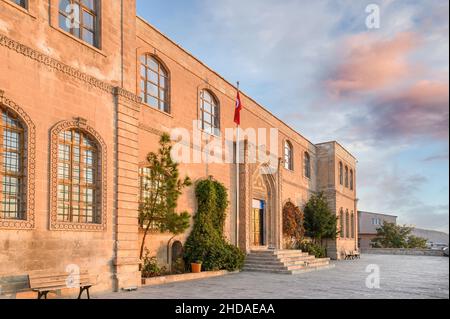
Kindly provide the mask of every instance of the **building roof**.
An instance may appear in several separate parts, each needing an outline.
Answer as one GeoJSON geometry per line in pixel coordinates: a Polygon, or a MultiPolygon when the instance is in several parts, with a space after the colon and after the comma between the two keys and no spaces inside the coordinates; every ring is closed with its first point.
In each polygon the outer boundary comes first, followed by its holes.
{"type": "Polygon", "coordinates": [[[383,216],[392,217],[399,218],[397,217],[399,216],[390,214],[382,213],[371,212],[363,211],[358,211],[358,214],[363,214],[383,216]]]}
{"type": "Polygon", "coordinates": [[[321,143],[317,143],[316,146],[318,146],[330,144],[336,144],[340,147],[349,155],[356,161],[357,161],[357,158],[350,152],[340,143],[339,142],[334,140],[334,141],[323,142],[321,143]]]}
{"type": "MultiPolygon", "coordinates": [[[[195,56],[190,52],[179,44],[173,40],[152,24],[137,14],[136,18],[159,34],[182,51],[184,52],[195,60],[208,70],[213,73],[226,83],[233,87],[237,90],[237,86],[226,79],[220,74],[210,67],[205,63],[195,56]]],[[[312,145],[317,146],[326,144],[328,143],[314,143],[288,124],[259,103],[253,98],[241,90],[241,94],[257,105],[257,106],[268,113],[283,124],[287,128],[312,145]]],[[[356,158],[344,147],[336,141],[328,142],[329,143],[336,143],[342,148],[352,157],[356,160],[356,158]]]]}

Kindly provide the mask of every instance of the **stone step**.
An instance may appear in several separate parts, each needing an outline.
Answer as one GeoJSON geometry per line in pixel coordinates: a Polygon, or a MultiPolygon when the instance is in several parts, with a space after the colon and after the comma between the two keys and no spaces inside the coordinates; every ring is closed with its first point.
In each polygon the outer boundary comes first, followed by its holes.
{"type": "Polygon", "coordinates": [[[302,257],[285,259],[279,260],[281,259],[265,259],[251,258],[247,258],[246,261],[247,262],[258,264],[286,264],[303,262],[307,262],[311,261],[315,259],[313,256],[308,256],[306,257],[302,257]]]}
{"type": "Polygon", "coordinates": [[[329,265],[329,261],[325,260],[318,260],[306,264],[306,263],[287,265],[281,263],[277,264],[255,264],[251,263],[245,264],[244,269],[249,268],[253,269],[270,270],[274,270],[278,271],[282,270],[286,270],[290,271],[303,269],[307,268],[324,266],[329,265]]]}
{"type": "Polygon", "coordinates": [[[299,264],[303,264],[308,262],[312,262],[316,259],[312,256],[307,256],[309,257],[304,257],[292,259],[284,260],[281,261],[276,259],[268,259],[264,260],[254,259],[248,259],[244,262],[247,264],[257,264],[272,265],[285,264],[283,265],[299,264]]]}
{"type": "Polygon", "coordinates": [[[335,265],[333,264],[324,264],[326,265],[314,266],[310,266],[293,270],[279,269],[269,269],[258,267],[244,267],[243,271],[248,272],[259,272],[272,273],[283,274],[294,275],[299,274],[316,271],[323,270],[331,269],[335,267],[335,265]]]}
{"type": "Polygon", "coordinates": [[[249,262],[246,262],[245,265],[250,267],[253,266],[258,266],[260,265],[270,267],[283,266],[287,267],[292,266],[305,265],[307,264],[303,261],[294,261],[296,262],[284,263],[286,264],[274,262],[268,263],[249,262]]]}
{"type": "Polygon", "coordinates": [[[313,256],[298,250],[256,250],[247,255],[243,271],[250,271],[285,274],[295,274],[333,267],[335,266],[330,264],[330,258],[323,258],[317,259],[313,256]]]}
{"type": "Polygon", "coordinates": [[[280,255],[260,254],[253,254],[247,255],[247,258],[262,259],[280,259],[280,260],[296,258],[307,257],[310,255],[307,253],[296,253],[294,254],[284,254],[280,255]]]}
{"type": "Polygon", "coordinates": [[[300,250],[255,250],[250,252],[253,255],[266,255],[264,256],[271,255],[279,256],[296,255],[304,253],[300,250]]]}
{"type": "Polygon", "coordinates": [[[301,253],[303,254],[289,255],[283,255],[279,256],[271,255],[264,256],[254,255],[247,255],[247,258],[255,259],[260,260],[291,260],[301,258],[306,258],[312,256],[306,253],[301,253]]]}
{"type": "Polygon", "coordinates": [[[277,266],[271,265],[245,265],[243,269],[245,270],[248,269],[258,269],[262,271],[264,270],[269,271],[285,271],[289,270],[283,265],[275,265],[277,266]]]}

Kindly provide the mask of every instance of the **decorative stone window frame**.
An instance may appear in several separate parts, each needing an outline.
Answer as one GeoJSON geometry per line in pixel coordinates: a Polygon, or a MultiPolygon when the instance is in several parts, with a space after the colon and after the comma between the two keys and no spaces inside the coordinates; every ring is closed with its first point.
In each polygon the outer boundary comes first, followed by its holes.
{"type": "Polygon", "coordinates": [[[101,232],[107,230],[107,146],[103,139],[95,129],[88,125],[86,120],[81,118],[77,118],[67,121],[61,121],[52,128],[50,134],[50,148],[51,146],[50,156],[50,230],[57,231],[78,231],[101,232]],[[97,224],[92,223],[84,223],[62,222],[57,220],[58,188],[58,145],[60,133],[71,129],[79,129],[91,135],[97,144],[99,150],[98,154],[99,158],[99,162],[101,166],[99,182],[101,183],[100,188],[100,199],[101,203],[99,204],[101,223],[97,224]]]}
{"type": "Polygon", "coordinates": [[[21,107],[11,100],[4,96],[4,91],[0,91],[0,105],[14,112],[20,119],[23,125],[24,125],[26,140],[26,187],[25,195],[27,199],[26,214],[26,219],[20,220],[4,219],[0,218],[0,229],[21,230],[31,230],[35,228],[35,187],[36,143],[36,130],[35,125],[29,116],[21,107]]]}

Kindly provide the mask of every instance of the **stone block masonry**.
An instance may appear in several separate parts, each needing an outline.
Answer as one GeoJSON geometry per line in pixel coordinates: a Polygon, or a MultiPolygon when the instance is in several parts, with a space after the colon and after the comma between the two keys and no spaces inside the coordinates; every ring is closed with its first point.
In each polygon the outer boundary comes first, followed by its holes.
{"type": "MultiPolygon", "coordinates": [[[[28,8],[22,8],[8,0],[0,0],[0,129],[4,132],[16,131],[8,123],[17,122],[23,146],[20,150],[20,178],[26,178],[17,186],[20,205],[4,205],[5,199],[17,196],[0,189],[0,278],[23,278],[36,271],[62,272],[74,265],[95,275],[97,281],[92,293],[141,286],[138,255],[141,235],[138,224],[138,207],[143,195],[138,172],[145,165],[147,153],[157,150],[160,134],[179,128],[194,132],[193,121],[209,118],[202,97],[209,95],[216,111],[214,115],[215,136],[203,131],[202,150],[207,143],[225,136],[225,129],[233,127],[236,87],[141,18],[136,17],[135,0],[105,1],[97,9],[97,43],[91,45],[60,28],[58,21],[58,1],[29,1],[28,8]],[[83,163],[78,167],[76,137],[69,142],[62,137],[69,131],[84,134],[90,142],[81,141],[83,163]],[[78,186],[83,189],[83,200],[77,200],[78,186]],[[148,73],[142,71],[143,63],[147,63],[148,73]],[[98,152],[91,161],[89,151],[98,152]]],[[[188,175],[193,181],[213,177],[223,183],[228,190],[230,206],[227,211],[224,233],[229,241],[249,253],[252,249],[282,248],[282,209],[289,201],[302,208],[312,194],[323,191],[336,215],[341,211],[356,212],[356,159],[337,142],[314,144],[287,125],[243,92],[242,129],[278,129],[278,147],[274,154],[277,171],[269,173],[267,162],[250,162],[248,153],[253,146],[248,137],[242,145],[245,162],[240,163],[240,212],[236,219],[236,163],[184,163],[180,165],[181,176],[188,175]],[[354,171],[353,189],[340,183],[339,164],[354,171]],[[291,145],[291,168],[285,169],[285,145],[291,145]]],[[[172,243],[184,243],[190,230],[178,236],[153,232],[148,238],[146,245],[162,266],[170,268],[172,261],[172,243]]],[[[350,230],[356,230],[357,218],[345,222],[344,237],[328,243],[333,258],[339,258],[342,250],[357,249],[357,240],[350,230]]],[[[187,211],[194,217],[197,207],[193,186],[184,191],[179,201],[178,211],[187,211]]],[[[10,173],[0,169],[0,180],[10,173]]],[[[0,151],[0,163],[4,163],[4,151],[0,151]]],[[[1,133],[0,148],[6,146],[1,133]]]]}

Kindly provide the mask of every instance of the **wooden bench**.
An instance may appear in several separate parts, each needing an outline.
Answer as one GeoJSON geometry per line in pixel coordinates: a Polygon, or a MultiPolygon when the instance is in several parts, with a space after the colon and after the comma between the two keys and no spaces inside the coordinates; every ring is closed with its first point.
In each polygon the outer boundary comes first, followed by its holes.
{"type": "Polygon", "coordinates": [[[89,290],[93,285],[91,279],[87,271],[83,271],[78,275],[72,275],[68,273],[44,274],[29,275],[28,277],[31,290],[38,293],[38,299],[46,299],[49,292],[56,292],[64,289],[75,288],[79,288],[79,292],[78,299],[80,299],[84,291],[86,291],[88,300],[90,297],[89,290]]]}
{"type": "Polygon", "coordinates": [[[349,260],[351,257],[351,253],[348,251],[343,251],[342,253],[344,257],[344,260],[349,260]]]}
{"type": "Polygon", "coordinates": [[[360,252],[356,250],[356,252],[355,250],[352,254],[353,256],[353,259],[361,259],[361,255],[360,252]]]}
{"type": "Polygon", "coordinates": [[[344,251],[343,253],[345,261],[346,260],[351,260],[360,259],[360,252],[358,251],[344,251]]]}

